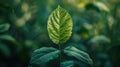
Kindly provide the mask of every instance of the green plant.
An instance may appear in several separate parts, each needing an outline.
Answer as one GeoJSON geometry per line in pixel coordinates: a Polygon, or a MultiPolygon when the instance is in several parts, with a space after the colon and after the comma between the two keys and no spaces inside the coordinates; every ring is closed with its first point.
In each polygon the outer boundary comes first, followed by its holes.
{"type": "Polygon", "coordinates": [[[4,33],[9,30],[10,26],[11,25],[7,23],[3,23],[1,24],[0,25],[0,53],[2,53],[4,55],[2,56],[9,57],[11,56],[11,51],[7,43],[11,44],[15,44],[17,47],[19,44],[11,35],[4,33]]]}
{"type": "Polygon", "coordinates": [[[32,54],[29,66],[27,67],[81,67],[81,65],[85,64],[84,67],[91,67],[93,64],[92,60],[86,52],[80,50],[73,46],[69,46],[69,44],[67,47],[63,48],[62,47],[65,42],[66,44],[66,42],[70,37],[72,33],[72,19],[70,15],[66,10],[59,6],[50,14],[50,15],[48,19],[47,29],[48,29],[49,36],[52,41],[59,46],[59,49],[51,47],[43,47],[35,50],[32,54]]]}

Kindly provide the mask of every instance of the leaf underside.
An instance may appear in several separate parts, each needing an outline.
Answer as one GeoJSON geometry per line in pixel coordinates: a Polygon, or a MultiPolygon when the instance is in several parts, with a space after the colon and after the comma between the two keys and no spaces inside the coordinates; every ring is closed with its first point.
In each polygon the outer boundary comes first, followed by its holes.
{"type": "Polygon", "coordinates": [[[52,47],[43,47],[34,51],[31,57],[30,64],[31,66],[35,64],[40,65],[44,64],[50,61],[51,60],[55,59],[55,58],[59,57],[59,55],[60,51],[52,47]]]}
{"type": "Polygon", "coordinates": [[[90,65],[93,65],[93,61],[92,60],[87,53],[80,50],[72,46],[69,46],[64,49],[64,53],[69,56],[73,57],[77,59],[90,65]]]}
{"type": "Polygon", "coordinates": [[[50,14],[50,15],[48,19],[48,22],[47,27],[49,36],[52,41],[56,44],[62,44],[66,42],[70,37],[72,33],[72,19],[70,15],[66,10],[59,6],[50,14]]]}
{"type": "Polygon", "coordinates": [[[74,67],[74,62],[70,60],[68,61],[66,61],[62,62],[60,67],[74,67]]]}

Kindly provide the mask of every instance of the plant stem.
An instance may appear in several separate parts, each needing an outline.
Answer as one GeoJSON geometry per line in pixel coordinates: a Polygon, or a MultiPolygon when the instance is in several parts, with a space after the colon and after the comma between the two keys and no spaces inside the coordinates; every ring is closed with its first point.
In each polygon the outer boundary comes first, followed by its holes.
{"type": "Polygon", "coordinates": [[[57,0],[57,4],[60,5],[61,0],[57,0]]]}
{"type": "Polygon", "coordinates": [[[60,0],[58,0],[58,5],[60,2],[60,0]]]}
{"type": "Polygon", "coordinates": [[[61,67],[60,63],[61,65],[61,56],[62,58],[61,53],[62,52],[60,44],[59,43],[59,48],[60,52],[59,57],[59,66],[61,67]]]}

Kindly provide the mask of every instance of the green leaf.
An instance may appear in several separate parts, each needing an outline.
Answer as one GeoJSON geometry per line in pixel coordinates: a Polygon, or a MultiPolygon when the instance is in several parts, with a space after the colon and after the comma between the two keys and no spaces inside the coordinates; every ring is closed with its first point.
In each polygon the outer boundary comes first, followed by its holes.
{"type": "Polygon", "coordinates": [[[70,47],[67,47],[64,49],[64,53],[69,56],[75,57],[77,59],[88,64],[92,65],[93,64],[92,60],[87,53],[80,50],[72,46],[68,46],[70,47]]]}
{"type": "Polygon", "coordinates": [[[3,40],[8,41],[18,46],[22,45],[16,40],[16,39],[11,36],[6,34],[7,35],[3,34],[5,35],[0,35],[0,40],[3,40]]]}
{"type": "Polygon", "coordinates": [[[15,40],[12,36],[8,35],[0,35],[0,40],[6,40],[11,41],[15,41],[15,40]]]}
{"type": "Polygon", "coordinates": [[[1,43],[0,44],[0,51],[3,55],[4,53],[4,56],[9,57],[11,54],[9,47],[5,44],[1,43]]]}
{"type": "Polygon", "coordinates": [[[8,30],[10,26],[7,22],[6,24],[0,24],[0,33],[7,31],[8,31],[8,30]]]}
{"type": "Polygon", "coordinates": [[[50,61],[51,60],[55,59],[55,58],[59,57],[59,55],[60,51],[54,48],[50,47],[43,47],[34,51],[31,57],[30,64],[31,65],[36,65],[34,64],[39,65],[45,64],[45,63],[50,61]]]}
{"type": "Polygon", "coordinates": [[[72,19],[70,15],[66,10],[59,6],[50,14],[50,15],[48,19],[48,23],[47,27],[50,39],[56,44],[62,44],[66,42],[70,37],[72,33],[72,19]]]}
{"type": "Polygon", "coordinates": [[[62,62],[60,67],[74,67],[74,62],[72,61],[66,61],[62,62]]]}
{"type": "Polygon", "coordinates": [[[110,11],[108,7],[102,2],[94,2],[95,7],[96,6],[101,10],[108,12],[110,11]]]}
{"type": "Polygon", "coordinates": [[[110,43],[110,39],[107,37],[103,35],[98,35],[100,36],[96,36],[92,38],[89,42],[90,43],[102,44],[106,43],[110,43]]]}

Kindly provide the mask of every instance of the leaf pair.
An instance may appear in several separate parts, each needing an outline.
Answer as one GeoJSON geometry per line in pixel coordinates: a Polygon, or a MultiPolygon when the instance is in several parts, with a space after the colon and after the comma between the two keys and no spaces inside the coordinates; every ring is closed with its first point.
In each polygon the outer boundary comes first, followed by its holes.
{"type": "MultiPolygon", "coordinates": [[[[34,51],[31,57],[30,66],[33,66],[34,67],[34,65],[38,65],[38,67],[43,67],[40,65],[46,64],[46,63],[59,57],[60,52],[61,51],[52,47],[43,47],[34,51]]],[[[92,61],[87,53],[84,52],[72,46],[68,46],[70,47],[67,47],[63,50],[66,55],[77,59],[79,61],[81,61],[89,65],[92,65],[92,61]]],[[[67,62],[62,62],[61,65],[61,67],[73,67],[74,65],[73,61],[65,61],[67,62]],[[73,64],[70,64],[71,63],[73,64]]]]}

